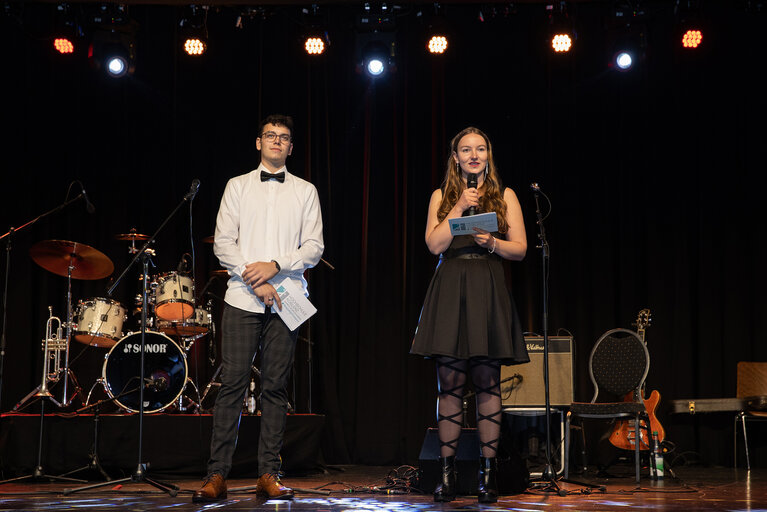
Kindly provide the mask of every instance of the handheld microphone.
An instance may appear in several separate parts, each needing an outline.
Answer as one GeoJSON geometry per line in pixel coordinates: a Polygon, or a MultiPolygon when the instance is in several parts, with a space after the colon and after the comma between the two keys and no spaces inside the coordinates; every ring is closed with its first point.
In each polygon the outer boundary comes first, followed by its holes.
{"type": "MultiPolygon", "coordinates": [[[[477,189],[477,174],[469,174],[467,178],[467,188],[472,188],[477,189]]],[[[468,211],[468,215],[476,215],[477,211],[477,206],[471,206],[468,211]]]]}
{"type": "Polygon", "coordinates": [[[196,178],[192,181],[190,188],[188,192],[184,197],[184,200],[190,201],[194,199],[196,195],[200,185],[200,180],[196,178]]]}
{"type": "Polygon", "coordinates": [[[84,200],[86,204],[86,209],[89,214],[93,214],[95,212],[95,208],[94,206],[89,200],[84,187],[82,187],[82,193],[81,191],[84,200]]]}

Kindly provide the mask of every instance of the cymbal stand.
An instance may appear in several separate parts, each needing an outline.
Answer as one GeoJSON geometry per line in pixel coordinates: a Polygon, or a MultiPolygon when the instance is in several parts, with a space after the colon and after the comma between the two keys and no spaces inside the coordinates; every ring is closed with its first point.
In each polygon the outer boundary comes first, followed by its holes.
{"type": "Polygon", "coordinates": [[[37,221],[61,210],[72,203],[86,198],[83,191],[79,195],[40,215],[29,221],[17,228],[10,227],[8,232],[0,236],[0,240],[6,239],[6,259],[4,283],[3,294],[3,318],[2,331],[0,335],[0,411],[2,411],[2,392],[4,372],[4,363],[6,351],[7,315],[7,308],[8,286],[10,275],[10,264],[13,235],[37,222],[37,221]]]}
{"type": "Polygon", "coordinates": [[[85,398],[83,395],[82,390],[73,372],[69,367],[69,351],[72,332],[73,321],[72,302],[72,295],[71,286],[74,255],[70,256],[70,264],[68,268],[67,283],[67,311],[66,334],[66,348],[64,356],[64,361],[62,369],[64,376],[62,401],[61,405],[65,407],[69,406],[72,400],[68,395],[68,384],[71,378],[75,389],[75,395],[79,396],[81,404],[85,405],[85,398]]]}
{"type": "Polygon", "coordinates": [[[147,292],[149,279],[149,271],[150,257],[154,251],[148,250],[150,244],[154,243],[157,236],[185,202],[193,200],[200,182],[196,179],[192,189],[185,195],[183,199],[163,222],[156,231],[146,242],[107,291],[107,294],[111,297],[114,290],[138,259],[142,258],[142,298],[140,363],[139,382],[139,420],[138,443],[138,462],[135,472],[129,477],[118,480],[68,490],[67,494],[101,487],[108,485],[120,484],[129,482],[138,483],[146,483],[174,497],[178,494],[179,487],[173,484],[161,482],[147,476],[148,463],[142,462],[143,446],[144,394],[145,386],[145,356],[148,300],[147,292]]]}
{"type": "Polygon", "coordinates": [[[40,423],[38,441],[37,464],[32,474],[1,481],[0,484],[29,479],[39,480],[45,479],[78,482],[83,483],[86,481],[66,477],[66,475],[56,476],[46,474],[42,464],[42,448],[44,435],[45,401],[49,400],[60,408],[61,404],[54,399],[48,388],[48,380],[57,381],[60,375],[60,352],[64,350],[65,340],[62,339],[61,321],[51,313],[53,308],[49,306],[49,318],[46,324],[46,338],[43,342],[44,353],[43,360],[42,383],[15,407],[18,408],[30,398],[40,399],[40,423]],[[52,373],[49,366],[52,359],[57,370],[52,373]],[[53,328],[54,322],[58,323],[55,334],[53,328]]]}

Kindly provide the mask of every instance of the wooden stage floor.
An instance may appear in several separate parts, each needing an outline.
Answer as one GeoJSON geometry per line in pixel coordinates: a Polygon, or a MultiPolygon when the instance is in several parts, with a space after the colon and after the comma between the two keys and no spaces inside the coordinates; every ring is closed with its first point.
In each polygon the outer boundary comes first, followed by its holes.
{"type": "Polygon", "coordinates": [[[81,484],[36,482],[29,480],[0,484],[0,510],[96,510],[129,511],[165,510],[181,511],[214,510],[358,512],[363,511],[423,512],[431,510],[540,511],[559,510],[598,511],[615,510],[665,510],[680,511],[729,510],[733,511],[767,509],[767,469],[747,470],[724,468],[682,467],[674,469],[676,478],[667,478],[659,484],[643,478],[641,488],[635,488],[633,475],[616,478],[601,478],[579,475],[581,481],[605,485],[605,492],[584,493],[581,486],[569,483],[560,484],[569,493],[563,496],[534,489],[518,495],[501,497],[496,505],[478,505],[475,498],[467,496],[446,504],[435,504],[430,495],[415,493],[389,495],[375,491],[377,487],[387,487],[387,476],[396,483],[409,468],[354,466],[333,466],[320,473],[309,476],[283,478],[284,483],[299,490],[292,501],[269,501],[256,497],[252,490],[255,480],[229,480],[229,498],[215,504],[200,505],[191,503],[192,493],[201,485],[198,480],[173,480],[180,489],[174,498],[144,483],[127,482],[120,487],[111,484],[95,489],[70,493],[65,492],[81,484]]]}

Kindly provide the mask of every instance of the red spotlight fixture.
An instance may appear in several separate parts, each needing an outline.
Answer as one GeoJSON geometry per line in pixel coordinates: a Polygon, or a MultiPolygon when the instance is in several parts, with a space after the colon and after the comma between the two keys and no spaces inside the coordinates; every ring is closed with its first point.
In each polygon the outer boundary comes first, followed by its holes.
{"type": "Polygon", "coordinates": [[[685,32],[682,38],[682,46],[685,48],[693,49],[697,48],[701,45],[703,36],[701,31],[696,29],[690,29],[685,32]]]}
{"type": "Polygon", "coordinates": [[[74,45],[72,41],[68,38],[62,37],[58,37],[54,39],[53,45],[56,50],[62,54],[70,54],[74,53],[74,45]]]}

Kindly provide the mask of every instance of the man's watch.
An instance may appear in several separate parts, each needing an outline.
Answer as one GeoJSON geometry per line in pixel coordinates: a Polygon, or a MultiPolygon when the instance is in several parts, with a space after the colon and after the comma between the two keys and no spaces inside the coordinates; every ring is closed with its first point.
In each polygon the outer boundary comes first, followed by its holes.
{"type": "Polygon", "coordinates": [[[276,260],[270,260],[275,264],[278,274],[281,270],[281,268],[279,264],[276,260]]]}

